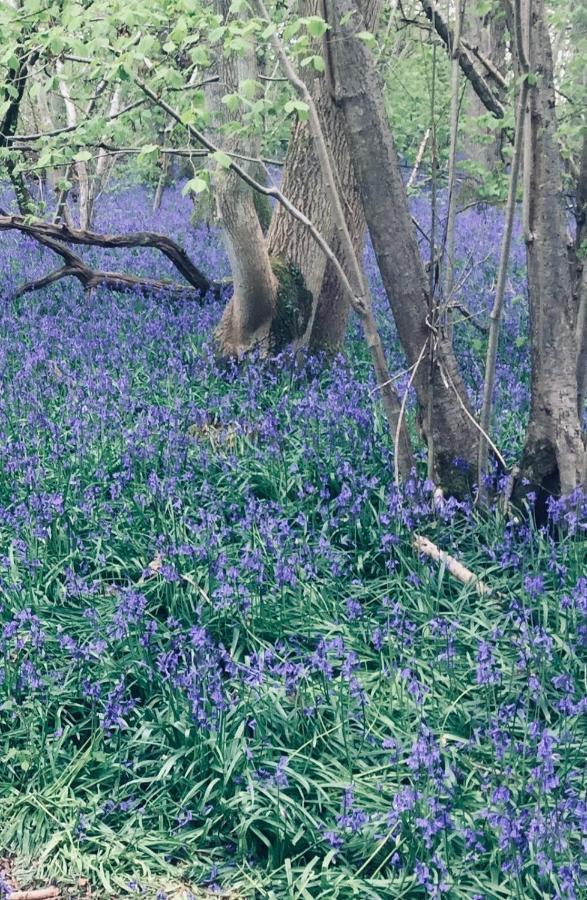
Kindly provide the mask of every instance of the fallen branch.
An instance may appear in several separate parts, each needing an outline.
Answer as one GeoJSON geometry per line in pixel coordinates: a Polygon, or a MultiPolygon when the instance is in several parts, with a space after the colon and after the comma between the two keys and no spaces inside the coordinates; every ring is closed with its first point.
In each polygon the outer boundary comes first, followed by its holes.
{"type": "Polygon", "coordinates": [[[441,549],[428,539],[422,536],[414,535],[413,546],[421,553],[437,562],[444,564],[446,568],[453,576],[466,585],[472,585],[481,596],[490,593],[490,588],[482,581],[470,570],[463,565],[455,558],[441,549]]]}
{"type": "Polygon", "coordinates": [[[166,236],[148,232],[141,232],[125,235],[104,235],[92,232],[19,216],[9,216],[0,209],[0,230],[17,230],[28,235],[60,256],[64,261],[65,265],[43,277],[27,282],[18,289],[15,296],[19,297],[68,277],[75,277],[87,291],[102,286],[117,292],[125,292],[142,289],[152,292],[163,292],[169,295],[199,298],[210,292],[219,295],[225,286],[220,282],[211,282],[196,267],[182,248],[166,236]],[[111,271],[96,270],[89,266],[66,246],[65,242],[89,246],[97,246],[107,248],[118,248],[144,246],[160,250],[175,266],[189,284],[184,284],[165,279],[155,279],[111,271]]]}
{"type": "MultiPolygon", "coordinates": [[[[108,249],[142,247],[157,249],[167,257],[191,286],[204,294],[214,289],[215,285],[197,268],[183,249],[167,236],[151,232],[138,232],[121,235],[101,234],[91,231],[73,228],[63,224],[56,224],[21,216],[10,216],[0,209],[0,230],[17,230],[27,234],[41,242],[46,238],[57,242],[88,246],[96,246],[108,249]]],[[[125,282],[130,276],[120,276],[125,282]]],[[[55,245],[46,244],[56,250],[55,245]]]]}
{"type": "Polygon", "coordinates": [[[53,886],[44,888],[28,890],[11,890],[7,896],[12,900],[54,900],[54,898],[59,898],[61,895],[59,888],[53,886]]]}
{"type": "Polygon", "coordinates": [[[133,276],[115,272],[94,270],[86,266],[80,261],[80,265],[71,266],[65,265],[43,277],[26,283],[17,290],[14,296],[18,298],[68,277],[76,277],[87,291],[102,286],[112,291],[124,293],[142,288],[151,292],[161,292],[178,296],[201,295],[197,289],[174,282],[133,276]]]}

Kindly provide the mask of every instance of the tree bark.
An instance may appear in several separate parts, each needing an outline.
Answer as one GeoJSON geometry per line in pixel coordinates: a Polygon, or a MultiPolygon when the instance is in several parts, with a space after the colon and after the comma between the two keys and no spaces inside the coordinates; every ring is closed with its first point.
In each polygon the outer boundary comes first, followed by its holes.
{"type": "MultiPolygon", "coordinates": [[[[313,352],[323,351],[335,355],[342,347],[347,328],[350,306],[335,268],[326,258],[301,224],[293,223],[285,210],[278,208],[274,213],[268,236],[270,253],[277,257],[290,260],[302,272],[306,286],[314,298],[312,314],[302,341],[313,352]]],[[[304,212],[330,244],[337,258],[344,260],[343,249],[335,236],[331,207],[307,122],[296,121],[289,145],[284,173],[283,190],[296,206],[304,212]]],[[[326,76],[306,70],[303,76],[313,98],[328,145],[344,200],[346,219],[356,253],[362,258],[366,228],[361,198],[356,183],[341,111],[337,108],[326,76]]],[[[372,31],[376,29],[381,7],[381,0],[362,0],[361,6],[365,19],[365,27],[372,31]]],[[[322,0],[304,0],[302,15],[324,15],[322,0]]],[[[327,44],[315,47],[317,53],[328,54],[327,44]]]]}
{"type": "MultiPolygon", "coordinates": [[[[89,202],[88,227],[90,227],[93,221],[96,202],[104,188],[115,164],[116,157],[111,156],[104,148],[100,148],[97,159],[93,176],[90,181],[89,202]]],[[[120,85],[116,85],[113,90],[110,99],[107,118],[111,120],[115,119],[119,114],[121,107],[121,89],[120,85]]]]}
{"type": "MultiPolygon", "coordinates": [[[[403,409],[392,381],[373,311],[370,293],[364,277],[360,256],[355,250],[344,212],[341,192],[332,159],[315,103],[306,84],[302,81],[287,54],[281,40],[277,34],[273,34],[270,39],[282,68],[299,97],[307,105],[309,128],[333,217],[334,233],[341,250],[341,257],[345,262],[344,269],[339,258],[334,258],[338,276],[352,308],[357,312],[362,325],[365,342],[369,349],[377,381],[377,386],[395,448],[395,461],[396,481],[399,481],[399,475],[408,476],[414,465],[414,461],[410,441],[402,415],[403,409]]],[[[263,0],[253,0],[254,5],[266,21],[268,16],[263,0]]]]}
{"type": "MultiPolygon", "coordinates": [[[[79,162],[72,164],[77,179],[79,224],[80,230],[88,230],[91,222],[91,195],[88,168],[85,162],[79,162]]],[[[76,107],[71,98],[68,84],[63,78],[63,63],[58,61],[56,65],[57,71],[60,78],[59,85],[59,90],[64,102],[66,114],[66,119],[68,126],[73,128],[77,127],[77,112],[76,107]]]]}
{"type": "MultiPolygon", "coordinates": [[[[523,139],[528,86],[526,79],[521,88],[517,104],[514,148],[509,183],[497,281],[495,298],[491,312],[485,368],[483,403],[480,418],[481,427],[486,434],[490,434],[493,409],[493,395],[495,386],[496,366],[499,337],[504,301],[516,204],[518,179],[523,148],[523,139]]],[[[478,477],[480,497],[486,495],[484,479],[487,472],[488,446],[486,438],[482,434],[479,445],[479,456],[478,477]]]]}
{"type": "MultiPolygon", "coordinates": [[[[22,47],[17,47],[16,56],[21,58],[17,68],[8,69],[6,82],[7,88],[4,92],[7,96],[9,103],[3,118],[0,122],[0,148],[10,147],[10,140],[16,133],[21,104],[28,76],[39,56],[38,51],[25,52],[22,47]]],[[[18,207],[22,215],[32,214],[34,205],[23,175],[17,168],[17,154],[13,150],[5,163],[15,194],[18,207]]]]}
{"type": "Polygon", "coordinates": [[[578,383],[577,398],[577,405],[580,422],[585,414],[585,406],[587,399],[587,264],[586,260],[587,252],[587,133],[583,139],[582,152],[576,196],[576,238],[574,252],[575,272],[574,276],[577,313],[576,327],[577,349],[577,379],[578,383]]]}
{"type": "MultiPolygon", "coordinates": [[[[465,6],[464,40],[472,50],[491,63],[500,74],[505,70],[505,55],[506,47],[504,19],[495,8],[481,16],[472,9],[468,14],[465,6]]],[[[475,121],[486,113],[486,107],[472,88],[469,88],[465,113],[475,122],[475,133],[465,140],[463,149],[465,159],[481,164],[487,172],[493,172],[502,168],[503,162],[501,153],[503,140],[502,129],[493,129],[483,128],[479,133],[479,124],[475,121]]],[[[484,73],[489,84],[493,86],[497,94],[503,93],[503,87],[487,69],[484,73]]]]}
{"type": "Polygon", "coordinates": [[[528,152],[526,156],[526,235],[531,332],[532,374],[530,420],[521,465],[521,478],[514,495],[519,497],[531,490],[537,492],[539,503],[544,504],[550,495],[568,494],[586,478],[586,451],[582,438],[577,406],[577,361],[576,312],[567,247],[567,233],[561,176],[562,166],[556,137],[555,100],[550,39],[546,24],[543,0],[530,0],[531,8],[527,30],[530,71],[537,77],[528,90],[526,133],[528,152]]]}
{"type": "Polygon", "coordinates": [[[382,93],[371,55],[356,33],[364,28],[357,15],[342,20],[353,10],[349,0],[335,0],[329,11],[329,21],[333,28],[331,46],[336,94],[345,118],[346,131],[369,230],[402,345],[413,372],[413,382],[419,401],[423,430],[430,421],[435,454],[435,479],[450,492],[461,495],[469,490],[475,477],[479,433],[470,411],[466,392],[453,351],[440,323],[428,321],[429,300],[426,275],[413,228],[397,155],[385,112],[382,93]],[[432,342],[435,349],[431,377],[427,366],[417,364],[427,343],[432,342]]]}
{"type": "MultiPolygon", "coordinates": [[[[264,353],[271,349],[271,332],[277,305],[279,282],[273,270],[270,255],[256,210],[253,192],[234,171],[223,171],[216,180],[216,194],[217,208],[231,265],[234,291],[217,329],[216,336],[220,353],[224,356],[241,356],[253,347],[259,346],[264,353]]],[[[220,83],[218,89],[223,93],[238,92],[239,83],[246,79],[255,81],[257,74],[255,47],[252,43],[242,54],[220,55],[219,66],[220,83]]],[[[227,138],[224,148],[252,157],[258,156],[258,138],[251,136],[245,139],[227,138]]],[[[217,0],[216,7],[226,22],[231,17],[229,0],[217,0]]],[[[229,116],[228,110],[217,103],[216,109],[219,116],[226,110],[226,122],[229,116]]]]}

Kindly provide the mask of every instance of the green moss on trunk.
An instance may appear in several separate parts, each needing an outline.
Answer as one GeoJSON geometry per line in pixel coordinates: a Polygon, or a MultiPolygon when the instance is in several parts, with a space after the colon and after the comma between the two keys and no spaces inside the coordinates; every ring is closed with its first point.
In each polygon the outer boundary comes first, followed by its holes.
{"type": "Polygon", "coordinates": [[[297,267],[278,259],[273,259],[271,264],[279,285],[276,300],[276,309],[271,328],[271,343],[273,352],[278,352],[303,335],[310,319],[313,299],[310,291],[306,288],[302,274],[297,267]]]}

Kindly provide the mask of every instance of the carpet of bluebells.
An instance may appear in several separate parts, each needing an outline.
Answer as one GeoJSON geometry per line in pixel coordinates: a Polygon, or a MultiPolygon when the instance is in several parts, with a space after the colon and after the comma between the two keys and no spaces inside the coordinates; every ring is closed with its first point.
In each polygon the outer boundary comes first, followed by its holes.
{"type": "MultiPolygon", "coordinates": [[[[356,322],[351,326],[345,355],[326,370],[295,367],[289,358],[232,369],[215,361],[211,335],[223,303],[83,291],[70,280],[15,301],[15,286],[48,270],[56,260],[28,237],[3,234],[0,255],[0,867],[0,897],[15,883],[94,883],[100,896],[278,898],[578,898],[587,896],[587,854],[585,648],[587,641],[587,502],[579,495],[551,504],[548,527],[503,511],[480,512],[468,503],[435,499],[430,484],[415,478],[398,491],[393,485],[393,457],[356,322]],[[484,579],[492,592],[482,597],[412,549],[413,532],[427,536],[484,579]]],[[[457,324],[456,342],[474,407],[480,407],[487,312],[492,300],[501,231],[501,213],[478,207],[458,217],[459,300],[476,318],[457,324]]],[[[529,373],[523,251],[518,239],[513,255],[498,369],[496,440],[511,462],[519,452],[528,405],[529,373]]],[[[151,192],[134,186],[103,197],[96,227],[119,231],[150,227],[175,237],[210,276],[228,274],[219,234],[190,220],[190,203],[170,188],[158,215],[150,212],[151,192]]],[[[174,274],[163,257],[142,249],[111,253],[85,249],[85,258],[158,278],[174,274]]],[[[372,255],[366,262],[392,368],[405,369],[372,255]]],[[[426,202],[415,199],[414,214],[426,226],[426,202]]]]}

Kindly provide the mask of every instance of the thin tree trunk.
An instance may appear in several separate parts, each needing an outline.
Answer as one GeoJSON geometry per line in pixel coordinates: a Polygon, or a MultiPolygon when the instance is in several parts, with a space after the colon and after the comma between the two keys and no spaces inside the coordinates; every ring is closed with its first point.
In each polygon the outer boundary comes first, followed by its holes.
{"type": "MultiPolygon", "coordinates": [[[[233,278],[233,295],[226,308],[215,335],[221,354],[239,357],[254,346],[259,346],[266,351],[270,349],[270,336],[277,304],[279,282],[273,270],[264,234],[256,212],[253,194],[250,187],[233,171],[224,171],[217,177],[216,190],[217,208],[222,226],[233,278]]],[[[246,79],[255,81],[257,74],[255,47],[252,43],[242,55],[220,55],[219,66],[220,83],[218,89],[224,93],[236,93],[240,82],[246,79]]],[[[253,135],[245,140],[229,139],[225,148],[255,158],[258,153],[258,141],[253,135]]],[[[230,17],[229,0],[217,0],[216,8],[226,21],[230,17]]],[[[228,110],[216,104],[217,115],[228,110]]]]}
{"type": "Polygon", "coordinates": [[[22,215],[31,214],[34,210],[34,204],[22,172],[17,167],[18,154],[10,147],[10,138],[16,133],[21,104],[29,74],[39,55],[37,51],[23,53],[21,47],[16,47],[16,57],[22,56],[17,68],[8,69],[6,80],[7,89],[3,92],[8,105],[0,122],[0,148],[7,147],[11,150],[5,163],[14,191],[18,207],[22,215]]]}
{"type": "Polygon", "coordinates": [[[157,212],[160,208],[165,187],[167,180],[170,160],[168,154],[163,153],[160,162],[161,170],[156,189],[153,202],[152,211],[157,212]]]}
{"type": "MultiPolygon", "coordinates": [[[[76,173],[78,194],[79,226],[81,230],[88,230],[90,226],[91,199],[90,194],[90,185],[87,164],[82,161],[73,163],[73,169],[76,173]]],[[[72,100],[68,84],[63,78],[63,63],[58,61],[56,65],[57,72],[60,78],[59,83],[59,90],[64,102],[66,113],[66,119],[68,126],[73,127],[77,126],[77,112],[76,107],[72,100]]]]}
{"type": "MultiPolygon", "coordinates": [[[[480,424],[483,431],[479,444],[479,461],[478,480],[480,496],[484,496],[486,492],[484,482],[487,471],[488,457],[488,444],[484,434],[490,434],[495,382],[497,352],[505,292],[516,203],[518,179],[524,143],[525,110],[527,101],[528,81],[526,76],[522,82],[518,99],[514,145],[507,200],[495,299],[490,315],[490,324],[485,369],[483,404],[480,419],[480,424]]],[[[516,23],[520,22],[524,5],[523,0],[514,0],[516,23]]],[[[518,51],[518,58],[527,59],[522,46],[518,51]]],[[[521,27],[517,27],[516,41],[521,39],[521,27]]]]}
{"type": "Polygon", "coordinates": [[[531,330],[532,372],[531,415],[521,465],[521,477],[514,496],[519,497],[531,490],[538,492],[539,503],[545,504],[548,496],[568,493],[585,480],[587,464],[577,407],[577,361],[576,316],[567,249],[567,233],[561,177],[561,160],[556,138],[555,101],[550,40],[546,24],[543,0],[526,0],[532,5],[528,30],[530,71],[536,75],[536,83],[529,86],[526,129],[527,153],[525,179],[526,233],[531,330]]]}
{"type": "MultiPolygon", "coordinates": [[[[88,227],[91,227],[93,221],[96,202],[104,188],[115,164],[116,157],[111,156],[104,148],[100,148],[98,154],[93,177],[90,181],[89,192],[88,227]]],[[[108,119],[115,119],[119,114],[121,107],[121,90],[120,85],[117,85],[112,92],[108,112],[108,119]]]]}
{"type": "MultiPolygon", "coordinates": [[[[505,68],[505,55],[506,47],[504,18],[499,9],[493,8],[481,16],[476,10],[474,4],[466,4],[463,31],[464,40],[478,60],[485,60],[486,64],[480,64],[488,81],[497,94],[504,92],[504,84],[500,77],[505,68]]],[[[482,126],[477,120],[486,115],[486,107],[473,90],[469,87],[466,105],[466,113],[474,125],[474,132],[465,139],[463,146],[464,157],[474,163],[479,163],[488,174],[498,171],[504,166],[501,153],[503,140],[502,129],[490,129],[482,126]]],[[[465,183],[472,184],[478,179],[465,179],[465,183]]]]}
{"type": "Polygon", "coordinates": [[[431,328],[428,319],[428,285],[412,223],[395,147],[383,105],[382,93],[370,54],[357,34],[364,27],[358,16],[347,16],[353,11],[349,0],[336,0],[329,14],[329,21],[333,28],[331,47],[337,96],[345,117],[346,130],[368,225],[384,283],[392,308],[400,339],[410,366],[414,367],[413,381],[422,414],[422,423],[431,422],[435,452],[435,477],[451,493],[464,494],[469,490],[476,474],[478,430],[470,411],[466,393],[452,349],[442,328],[431,328]],[[428,341],[436,344],[435,361],[433,369],[432,415],[428,415],[431,403],[429,377],[426,367],[417,364],[428,341]]]}
{"type": "Polygon", "coordinates": [[[428,127],[420,144],[413,168],[406,186],[408,193],[415,183],[423,160],[430,134],[431,129],[428,127]]]}
{"type": "Polygon", "coordinates": [[[577,345],[577,378],[578,382],[577,403],[579,417],[581,422],[585,413],[585,406],[587,399],[587,265],[585,261],[585,256],[587,252],[587,134],[585,134],[583,140],[581,161],[577,186],[576,209],[576,216],[577,228],[575,246],[575,288],[577,311],[576,331],[577,345]]]}
{"type": "MultiPolygon", "coordinates": [[[[446,244],[445,255],[446,263],[444,293],[444,302],[447,308],[452,300],[455,266],[455,232],[457,197],[457,179],[456,174],[460,95],[460,67],[459,62],[462,14],[462,2],[458,0],[455,12],[455,23],[452,39],[453,43],[451,47],[451,98],[450,121],[450,140],[448,186],[448,203],[446,233],[446,244]]],[[[449,323],[449,329],[451,333],[450,312],[446,312],[449,323]]]]}
{"type": "MultiPolygon", "coordinates": [[[[45,87],[42,83],[39,83],[36,102],[41,126],[40,131],[48,132],[52,131],[55,126],[53,121],[45,87]]],[[[46,168],[45,176],[47,187],[47,195],[53,198],[56,192],[56,183],[58,179],[57,170],[50,168],[46,168]]]]}

